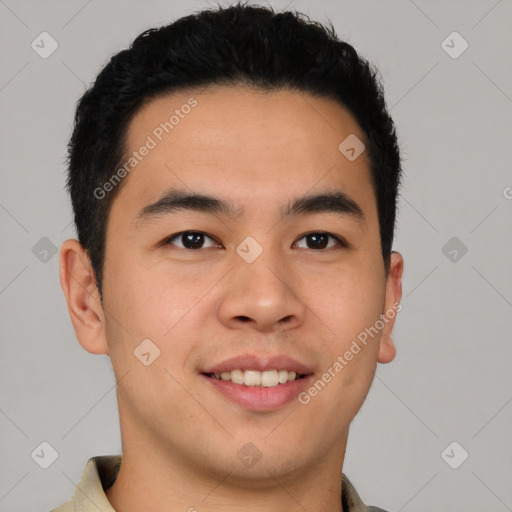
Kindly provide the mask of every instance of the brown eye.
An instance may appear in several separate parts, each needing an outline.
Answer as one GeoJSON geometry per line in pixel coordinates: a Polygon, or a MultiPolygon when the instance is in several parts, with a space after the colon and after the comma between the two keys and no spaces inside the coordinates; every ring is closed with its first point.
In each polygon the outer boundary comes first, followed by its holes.
{"type": "Polygon", "coordinates": [[[312,232],[314,233],[309,233],[304,236],[299,240],[306,239],[306,247],[303,247],[308,249],[323,250],[327,248],[331,248],[332,246],[328,246],[330,238],[336,241],[337,245],[344,247],[348,247],[346,243],[336,236],[329,233],[323,232],[312,232]]]}
{"type": "MultiPolygon", "coordinates": [[[[199,231],[185,231],[173,235],[165,241],[165,245],[176,245],[181,248],[185,249],[194,250],[209,248],[205,246],[205,239],[214,240],[204,233],[199,231]],[[177,239],[182,244],[181,246],[172,242],[177,239]]],[[[215,245],[210,245],[209,247],[213,247],[215,245]]]]}

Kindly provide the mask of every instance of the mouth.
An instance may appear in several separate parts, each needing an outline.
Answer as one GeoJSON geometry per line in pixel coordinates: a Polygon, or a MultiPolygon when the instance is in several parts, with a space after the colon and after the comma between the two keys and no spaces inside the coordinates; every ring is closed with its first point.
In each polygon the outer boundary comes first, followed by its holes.
{"type": "Polygon", "coordinates": [[[262,371],[252,369],[248,370],[237,369],[235,370],[216,373],[204,373],[207,377],[250,387],[265,387],[270,388],[305,378],[306,374],[301,374],[294,371],[288,371],[283,369],[279,370],[275,369],[262,371]]]}
{"type": "Polygon", "coordinates": [[[245,409],[256,411],[270,411],[278,409],[291,402],[312,382],[314,375],[312,369],[306,365],[286,356],[259,356],[252,354],[246,354],[228,360],[210,368],[204,369],[200,374],[216,395],[235,403],[245,409]]]}

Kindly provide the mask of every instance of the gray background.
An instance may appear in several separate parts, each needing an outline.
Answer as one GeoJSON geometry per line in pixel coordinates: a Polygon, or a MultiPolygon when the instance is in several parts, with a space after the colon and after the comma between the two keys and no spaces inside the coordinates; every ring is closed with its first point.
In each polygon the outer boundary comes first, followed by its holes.
{"type": "MultiPolygon", "coordinates": [[[[404,187],[399,205],[397,238],[394,246],[405,258],[403,306],[393,333],[398,355],[393,363],[379,366],[371,392],[352,426],[344,469],[365,501],[392,511],[512,511],[512,379],[511,374],[512,234],[512,1],[428,1],[423,0],[369,1],[317,0],[313,1],[271,1],[275,9],[296,8],[321,21],[332,19],[339,35],[380,68],[390,111],[395,120],[404,158],[404,187]],[[453,59],[441,43],[455,30],[470,44],[467,50],[453,59]],[[470,457],[455,470],[462,459],[466,450],[470,457]]],[[[0,217],[2,257],[0,270],[1,358],[0,428],[1,432],[0,511],[46,511],[70,499],[89,456],[121,452],[113,373],[107,356],[94,356],[84,351],[76,341],[58,279],[58,254],[53,255],[47,237],[57,249],[65,239],[75,237],[69,200],[64,189],[65,172],[64,159],[76,101],[112,54],[124,49],[143,30],[209,5],[206,1],[32,1],[0,0],[0,53],[1,158],[0,217]],[[43,30],[49,32],[60,46],[45,60],[30,46],[43,30]],[[58,452],[58,458],[46,471],[30,455],[45,440],[58,452]]],[[[462,48],[460,38],[446,41],[456,53],[462,48]]]]}

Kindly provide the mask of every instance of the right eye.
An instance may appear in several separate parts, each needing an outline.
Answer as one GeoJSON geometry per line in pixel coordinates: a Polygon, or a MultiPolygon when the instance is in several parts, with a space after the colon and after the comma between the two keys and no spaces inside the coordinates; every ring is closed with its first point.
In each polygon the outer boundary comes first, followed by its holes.
{"type": "Polygon", "coordinates": [[[182,244],[180,248],[191,250],[196,250],[205,248],[204,243],[205,237],[213,241],[214,241],[212,237],[210,237],[203,232],[199,231],[185,231],[169,236],[164,242],[163,246],[172,245],[177,245],[172,241],[177,240],[181,241],[182,244]]]}

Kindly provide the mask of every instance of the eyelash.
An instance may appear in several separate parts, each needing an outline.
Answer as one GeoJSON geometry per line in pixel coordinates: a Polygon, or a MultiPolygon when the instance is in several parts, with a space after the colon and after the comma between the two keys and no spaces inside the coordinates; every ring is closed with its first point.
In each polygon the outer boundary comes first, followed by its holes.
{"type": "MultiPolygon", "coordinates": [[[[314,231],[303,234],[298,240],[300,240],[310,235],[326,235],[331,238],[335,240],[341,248],[350,248],[349,244],[342,238],[332,234],[332,233],[320,231],[314,231]]],[[[170,236],[163,241],[163,246],[171,245],[172,240],[176,239],[185,234],[195,234],[204,235],[214,241],[218,243],[214,238],[208,235],[204,232],[192,230],[183,231],[170,236]]],[[[182,247],[177,248],[182,249],[188,251],[197,251],[204,250],[204,248],[197,249],[193,249],[182,247]]],[[[318,252],[325,251],[328,249],[333,249],[330,247],[326,249],[310,249],[318,252]]]]}

